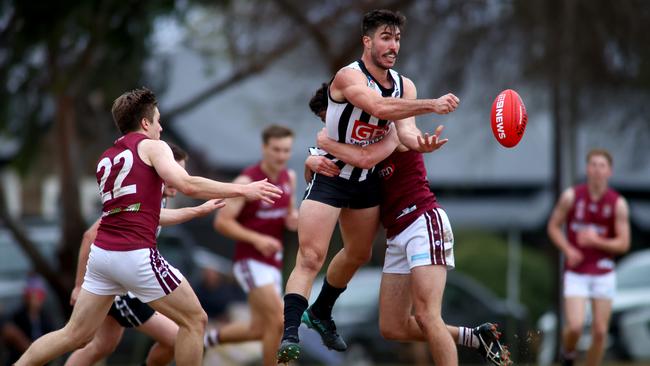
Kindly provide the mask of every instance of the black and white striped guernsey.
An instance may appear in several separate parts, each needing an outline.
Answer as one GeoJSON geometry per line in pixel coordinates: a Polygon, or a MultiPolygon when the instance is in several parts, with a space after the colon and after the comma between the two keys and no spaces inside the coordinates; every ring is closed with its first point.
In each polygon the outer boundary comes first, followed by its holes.
{"type": "MultiPolygon", "coordinates": [[[[329,137],[342,143],[353,144],[363,146],[381,141],[389,129],[390,125],[393,121],[379,119],[348,102],[338,102],[332,99],[328,91],[328,105],[326,119],[326,126],[329,137]]],[[[402,77],[394,70],[389,70],[389,74],[393,82],[393,87],[389,89],[384,88],[370,73],[360,59],[344,67],[361,71],[366,75],[368,87],[374,90],[384,97],[401,98],[403,86],[402,77]]],[[[333,161],[341,170],[339,177],[353,181],[365,181],[374,169],[364,169],[358,168],[339,160],[324,150],[319,149],[319,154],[323,155],[333,161]]]]}

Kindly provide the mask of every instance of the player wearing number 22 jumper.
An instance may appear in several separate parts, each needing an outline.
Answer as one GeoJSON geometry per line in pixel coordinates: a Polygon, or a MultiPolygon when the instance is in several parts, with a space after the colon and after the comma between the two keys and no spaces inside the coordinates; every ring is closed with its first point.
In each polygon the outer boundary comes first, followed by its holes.
{"type": "Polygon", "coordinates": [[[174,160],[171,148],[159,138],[162,129],[155,95],[147,89],[137,89],[125,93],[116,99],[112,109],[113,119],[123,136],[100,157],[96,171],[103,208],[103,215],[95,242],[91,249],[83,284],[70,319],[64,328],[47,334],[35,341],[15,365],[42,365],[65,353],[80,347],[90,341],[106,316],[115,296],[129,292],[178,324],[179,328],[175,346],[176,365],[201,365],[203,353],[203,335],[207,317],[191,287],[178,270],[168,264],[156,249],[156,230],[158,226],[163,188],[163,183],[169,184],[188,196],[204,199],[244,196],[249,199],[259,199],[271,203],[283,192],[265,180],[244,185],[223,183],[196,176],[191,176],[174,160]]]}

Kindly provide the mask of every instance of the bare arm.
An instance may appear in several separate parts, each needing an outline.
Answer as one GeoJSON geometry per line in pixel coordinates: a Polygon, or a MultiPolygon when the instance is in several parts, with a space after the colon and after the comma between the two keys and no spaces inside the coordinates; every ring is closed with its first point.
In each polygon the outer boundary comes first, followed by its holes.
{"type": "Polygon", "coordinates": [[[318,135],[318,142],[319,146],[340,160],[359,168],[366,169],[370,169],[390,155],[397,147],[399,143],[395,129],[391,128],[389,132],[382,141],[372,144],[364,146],[359,146],[341,143],[329,138],[325,129],[321,130],[318,135]]]}
{"type": "Polygon", "coordinates": [[[84,233],[82,239],[79,250],[76,274],[75,277],[75,286],[72,291],[69,304],[74,306],[83,282],[90,251],[90,247],[97,235],[97,233],[101,220],[101,218],[95,221],[84,233]]]}
{"type": "Polygon", "coordinates": [[[160,220],[159,222],[161,226],[169,226],[183,223],[192,219],[204,216],[209,214],[216,210],[225,206],[225,203],[223,199],[212,199],[214,200],[209,200],[200,205],[192,207],[187,207],[171,209],[162,208],[160,214],[160,220]]]}
{"type": "Polygon", "coordinates": [[[296,183],[296,173],[292,170],[288,171],[290,179],[291,194],[288,212],[285,221],[285,226],[287,230],[293,231],[297,231],[298,217],[298,211],[295,205],[296,183]]]}
{"type": "Polygon", "coordinates": [[[616,203],[615,214],[615,226],[616,236],[612,238],[606,238],[598,235],[596,231],[592,229],[585,230],[578,233],[577,240],[579,245],[587,247],[591,247],[616,255],[620,255],[626,253],[630,247],[630,237],[629,208],[627,202],[623,197],[619,197],[616,203]]]}
{"type": "MultiPolygon", "coordinates": [[[[448,94],[438,99],[385,98],[368,88],[366,76],[360,71],[348,68],[342,68],[336,75],[330,87],[330,92],[333,98],[337,100],[346,100],[377,118],[389,120],[397,120],[428,113],[446,114],[454,111],[458,105],[459,99],[452,94],[448,94]]],[[[404,78],[405,82],[409,79],[404,78]]]]}
{"type": "Polygon", "coordinates": [[[574,200],[574,192],[571,187],[563,192],[558,202],[554,208],[547,224],[547,232],[554,245],[566,256],[569,267],[573,267],[581,262],[583,258],[581,253],[571,245],[563,231],[563,227],[566,222],[566,219],[568,212],[572,205],[574,200]]]}
{"type": "Polygon", "coordinates": [[[173,186],[188,196],[201,199],[224,198],[228,198],[242,196],[252,200],[260,199],[269,203],[273,203],[273,200],[281,196],[282,191],[265,180],[243,184],[224,183],[197,176],[190,176],[178,163],[174,161],[172,152],[168,145],[163,141],[157,140],[143,140],[138,146],[138,152],[143,161],[152,165],[162,179],[173,186]]]}
{"type": "MultiPolygon", "coordinates": [[[[442,126],[438,126],[433,135],[429,136],[428,133],[423,134],[416,124],[415,117],[410,117],[395,121],[397,128],[400,142],[410,149],[424,153],[432,152],[443,146],[448,140],[446,139],[439,139],[443,128],[442,126]]],[[[411,80],[407,78],[404,78],[404,93],[403,98],[410,99],[417,99],[417,89],[411,80]]]]}
{"type": "MultiPolygon", "coordinates": [[[[267,256],[270,256],[282,248],[281,244],[276,239],[249,229],[240,224],[237,219],[243,208],[246,202],[243,197],[229,198],[225,207],[216,214],[213,224],[216,231],[227,237],[237,241],[241,241],[249,243],[256,247],[260,252],[267,256]]],[[[244,176],[240,176],[235,179],[234,183],[244,184],[251,181],[249,177],[244,176]]]]}

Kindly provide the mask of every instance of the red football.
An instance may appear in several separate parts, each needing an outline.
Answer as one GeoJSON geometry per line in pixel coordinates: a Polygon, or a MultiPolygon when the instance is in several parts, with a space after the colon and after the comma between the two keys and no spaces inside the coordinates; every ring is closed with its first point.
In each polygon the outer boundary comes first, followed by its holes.
{"type": "Polygon", "coordinates": [[[524,133],[527,122],[527,115],[525,106],[518,93],[510,89],[501,92],[494,101],[491,111],[491,125],[493,133],[498,142],[505,147],[511,148],[518,144],[524,133]]]}

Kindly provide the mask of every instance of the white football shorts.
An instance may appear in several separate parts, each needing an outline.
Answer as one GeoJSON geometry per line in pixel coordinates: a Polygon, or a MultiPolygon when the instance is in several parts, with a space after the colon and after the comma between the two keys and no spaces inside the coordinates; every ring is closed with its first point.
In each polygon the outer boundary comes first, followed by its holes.
{"type": "Polygon", "coordinates": [[[176,289],[184,278],[178,270],[167,263],[157,250],[151,248],[126,251],[107,251],[92,244],[82,288],[96,295],[123,295],[130,291],[136,297],[146,304],[169,294],[176,289]]]}
{"type": "Polygon", "coordinates": [[[383,272],[395,274],[409,274],[411,269],[418,266],[433,265],[443,265],[450,269],[455,267],[453,249],[454,241],[452,229],[448,218],[444,210],[440,208],[435,208],[420,215],[411,225],[395,236],[387,239],[387,246],[384,263],[383,272]]]}
{"type": "Polygon", "coordinates": [[[254,259],[241,259],[234,263],[233,268],[234,275],[242,289],[247,293],[248,293],[253,289],[271,284],[275,286],[278,294],[282,295],[282,272],[276,267],[254,259]]]}

